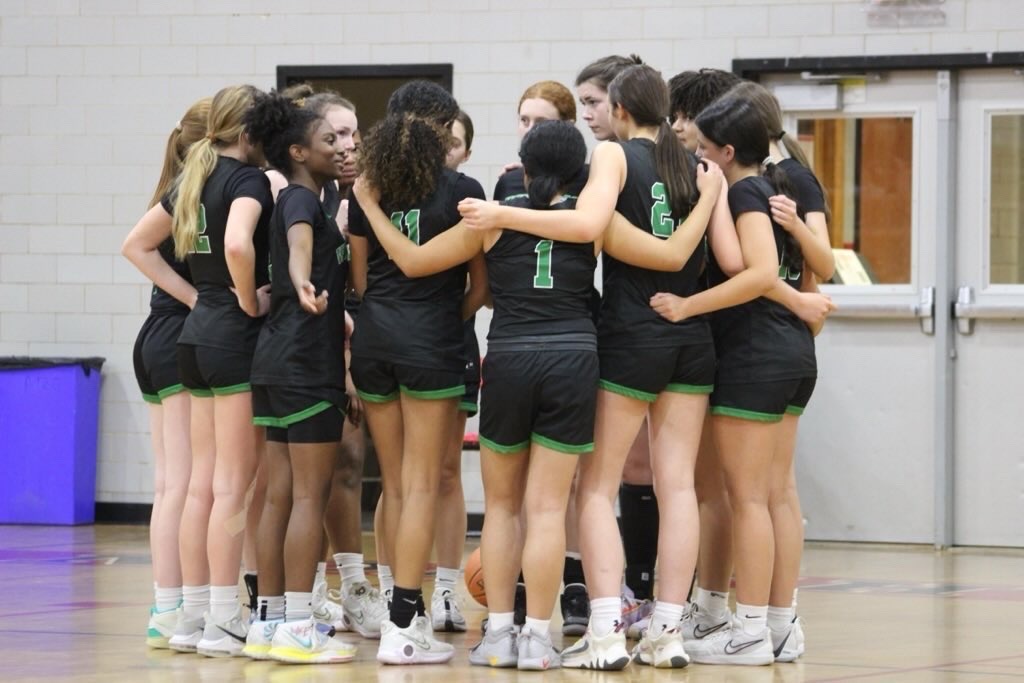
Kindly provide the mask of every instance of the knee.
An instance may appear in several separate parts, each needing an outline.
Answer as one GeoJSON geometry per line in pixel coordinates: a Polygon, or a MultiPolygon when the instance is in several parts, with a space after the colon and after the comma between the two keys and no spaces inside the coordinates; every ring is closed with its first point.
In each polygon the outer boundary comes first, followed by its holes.
{"type": "Polygon", "coordinates": [[[345,488],[352,490],[359,489],[362,483],[363,455],[360,449],[343,442],[338,457],[334,473],[335,482],[345,488]]]}
{"type": "Polygon", "coordinates": [[[445,497],[455,495],[460,492],[462,488],[461,473],[461,467],[451,465],[447,465],[442,468],[441,473],[438,491],[440,496],[445,497]]]}

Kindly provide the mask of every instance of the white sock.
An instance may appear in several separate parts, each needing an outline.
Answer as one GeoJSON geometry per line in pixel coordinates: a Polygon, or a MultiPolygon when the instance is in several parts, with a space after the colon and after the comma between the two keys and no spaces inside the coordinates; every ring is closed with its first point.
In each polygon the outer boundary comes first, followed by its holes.
{"type": "Polygon", "coordinates": [[[580,552],[565,551],[565,557],[576,560],[582,560],[582,556],[580,552]]]}
{"type": "Polygon", "coordinates": [[[257,614],[260,621],[272,621],[283,620],[285,615],[285,598],[283,594],[276,596],[258,596],[257,601],[258,606],[257,610],[257,614]]]}
{"type": "Polygon", "coordinates": [[[545,635],[549,635],[550,620],[543,620],[537,619],[527,616],[525,623],[525,629],[533,633],[545,635]]]}
{"type": "Polygon", "coordinates": [[[793,592],[792,601],[791,605],[795,612],[797,608],[798,598],[798,590],[796,587],[793,592]]]}
{"type": "Polygon", "coordinates": [[[210,613],[213,620],[219,622],[226,622],[232,618],[240,608],[238,586],[237,584],[228,586],[210,586],[210,613]]]}
{"type": "Polygon", "coordinates": [[[394,589],[394,579],[389,565],[378,565],[378,575],[381,593],[382,592],[394,589]]]}
{"type": "Polygon", "coordinates": [[[700,612],[707,614],[710,618],[724,618],[728,613],[728,592],[709,591],[698,586],[696,589],[694,601],[698,606],[700,612]]]}
{"type": "Polygon", "coordinates": [[[184,613],[188,618],[193,619],[202,618],[204,614],[210,607],[210,587],[208,584],[200,586],[183,586],[182,590],[183,596],[183,607],[184,613]]]}
{"type": "Polygon", "coordinates": [[[657,600],[655,603],[655,609],[650,621],[649,632],[652,638],[656,638],[667,629],[676,627],[682,618],[684,607],[683,605],[664,602],[657,600]]]}
{"type": "Polygon", "coordinates": [[[488,615],[488,622],[487,627],[489,632],[496,632],[501,629],[509,626],[513,626],[514,622],[514,612],[509,612],[505,613],[489,612],[488,615]]]}
{"type": "Polygon", "coordinates": [[[285,592],[284,600],[285,602],[285,622],[291,622],[304,620],[312,618],[312,609],[311,605],[312,597],[312,592],[285,592]]]}
{"type": "Polygon", "coordinates": [[[455,594],[456,585],[459,575],[459,569],[443,567],[438,566],[436,572],[434,592],[435,595],[446,590],[455,594]]]}
{"type": "Polygon", "coordinates": [[[183,595],[183,591],[182,587],[175,587],[161,588],[155,586],[154,595],[155,593],[155,606],[158,612],[165,612],[177,608],[182,601],[183,595]]]}
{"type": "Polygon", "coordinates": [[[343,591],[353,584],[367,582],[364,569],[364,557],[362,553],[338,553],[333,556],[341,576],[342,586],[343,591]]]}
{"type": "Polygon", "coordinates": [[[322,581],[326,581],[326,562],[318,562],[314,580],[314,586],[322,581]]]}
{"type": "Polygon", "coordinates": [[[621,598],[617,597],[592,599],[590,603],[591,607],[590,628],[596,636],[602,637],[613,631],[621,619],[621,598]]]}
{"type": "Polygon", "coordinates": [[[767,627],[767,618],[768,606],[754,606],[742,604],[737,602],[736,607],[736,615],[740,622],[744,633],[751,636],[757,636],[762,634],[767,627]]]}
{"type": "Polygon", "coordinates": [[[767,624],[768,628],[774,631],[779,632],[787,631],[795,616],[795,609],[791,607],[775,607],[769,605],[767,612],[767,624]]]}

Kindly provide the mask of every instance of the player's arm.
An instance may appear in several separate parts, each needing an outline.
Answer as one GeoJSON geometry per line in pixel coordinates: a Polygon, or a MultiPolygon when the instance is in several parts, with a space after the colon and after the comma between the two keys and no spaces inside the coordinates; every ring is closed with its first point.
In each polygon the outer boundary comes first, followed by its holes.
{"type": "Polygon", "coordinates": [[[365,295],[367,284],[368,258],[368,246],[367,239],[361,236],[349,234],[350,255],[351,256],[349,273],[351,285],[360,299],[365,295]]]}
{"type": "Polygon", "coordinates": [[[778,261],[771,223],[767,214],[749,210],[738,217],[737,227],[744,260],[749,266],[735,276],[716,286],[689,297],[681,297],[668,293],[657,293],[651,299],[651,305],[662,317],[675,322],[713,311],[741,304],[763,295],[778,281],[778,261]]]}
{"type": "Polygon", "coordinates": [[[674,273],[682,268],[698,246],[706,231],[711,214],[717,203],[724,180],[721,171],[717,166],[706,169],[701,164],[697,170],[697,186],[700,192],[699,200],[685,220],[679,223],[670,237],[666,239],[659,238],[644,230],[639,230],[616,212],[604,234],[603,249],[611,256],[622,262],[638,267],[674,273]]]}
{"type": "Polygon", "coordinates": [[[784,195],[775,195],[769,199],[773,220],[795,238],[801,249],[805,264],[820,278],[824,281],[831,279],[834,273],[835,266],[834,257],[829,240],[824,212],[809,212],[803,221],[798,215],[796,204],[792,199],[784,195]]]}
{"type": "Polygon", "coordinates": [[[190,308],[194,307],[198,296],[195,287],[179,275],[164,259],[157,249],[171,235],[172,217],[161,203],[157,203],[138,222],[127,235],[121,249],[121,254],[158,287],[190,308]]]}
{"type": "Polygon", "coordinates": [[[728,185],[723,182],[718,199],[709,222],[707,233],[710,248],[719,267],[727,276],[732,277],[742,271],[745,267],[739,240],[728,202],[728,185]]]}
{"type": "Polygon", "coordinates": [[[301,221],[292,224],[287,231],[287,240],[289,252],[288,265],[289,276],[301,307],[307,312],[314,315],[320,315],[326,312],[328,293],[324,289],[318,297],[311,280],[313,241],[313,229],[310,223],[301,221]]]}
{"type": "Polygon", "coordinates": [[[468,320],[481,308],[485,306],[490,307],[492,302],[484,253],[479,253],[468,262],[469,285],[463,301],[462,315],[464,320],[468,320]]]}
{"type": "Polygon", "coordinates": [[[611,219],[626,176],[626,159],[621,147],[617,143],[603,142],[594,150],[588,181],[577,200],[575,209],[566,211],[546,211],[499,205],[475,199],[465,199],[458,205],[466,227],[472,230],[480,230],[508,228],[546,239],[577,243],[593,242],[602,234],[611,219]]]}
{"type": "Polygon", "coordinates": [[[422,277],[438,273],[470,260],[474,256],[481,253],[484,233],[467,230],[461,222],[421,245],[416,244],[397,228],[379,206],[379,195],[361,176],[355,183],[353,190],[371,228],[384,249],[406,277],[422,277]]]}
{"type": "Polygon", "coordinates": [[[250,197],[240,197],[231,202],[225,232],[225,259],[237,297],[243,310],[252,317],[259,317],[266,314],[269,304],[269,299],[266,295],[266,291],[257,292],[255,281],[255,248],[252,240],[263,208],[259,201],[250,197]]]}

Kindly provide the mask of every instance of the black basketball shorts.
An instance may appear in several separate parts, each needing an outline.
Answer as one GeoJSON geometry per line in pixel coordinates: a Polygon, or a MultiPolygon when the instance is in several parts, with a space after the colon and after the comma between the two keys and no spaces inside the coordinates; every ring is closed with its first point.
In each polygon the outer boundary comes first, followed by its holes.
{"type": "Polygon", "coordinates": [[[177,341],[187,316],[187,312],[176,314],[150,314],[145,321],[137,337],[133,351],[133,362],[136,379],[144,400],[154,404],[160,404],[163,398],[186,390],[180,378],[177,356],[177,341]]]}
{"type": "Polygon", "coordinates": [[[594,351],[570,350],[543,350],[539,351],[490,351],[483,365],[482,378],[480,441],[483,446],[499,453],[512,453],[527,449],[532,442],[562,453],[577,454],[593,451],[594,426],[599,370],[598,354],[594,351]]]}
{"type": "Polygon", "coordinates": [[[817,378],[811,377],[802,379],[726,384],[719,383],[711,394],[710,401],[712,415],[726,416],[762,422],[780,422],[785,414],[798,416],[803,413],[813,393],[817,378]]]}
{"type": "Polygon", "coordinates": [[[659,394],[664,391],[690,394],[710,394],[714,388],[716,363],[714,345],[710,341],[703,343],[661,348],[600,348],[600,387],[605,390],[648,402],[654,402],[659,394]]]}

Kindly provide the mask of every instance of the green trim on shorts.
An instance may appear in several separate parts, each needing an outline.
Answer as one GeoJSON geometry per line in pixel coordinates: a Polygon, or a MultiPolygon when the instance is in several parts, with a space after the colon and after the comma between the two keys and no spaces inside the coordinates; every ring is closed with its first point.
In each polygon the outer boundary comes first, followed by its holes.
{"type": "Polygon", "coordinates": [[[182,392],[186,390],[183,384],[179,383],[160,390],[157,393],[160,400],[164,399],[168,397],[182,392]]]}
{"type": "Polygon", "coordinates": [[[575,445],[566,444],[543,436],[534,432],[531,435],[531,440],[535,443],[542,446],[561,453],[571,455],[575,455],[592,452],[595,449],[593,441],[587,444],[575,445]]]}
{"type": "Polygon", "coordinates": [[[197,398],[211,398],[214,396],[214,392],[210,389],[196,388],[186,388],[190,395],[197,398]]]}
{"type": "Polygon", "coordinates": [[[646,392],[621,385],[615,383],[604,379],[599,379],[599,388],[603,389],[607,391],[635,399],[644,401],[649,403],[653,403],[657,399],[657,395],[652,393],[646,392]]]}
{"type": "Polygon", "coordinates": [[[675,393],[700,395],[701,394],[711,394],[714,389],[714,385],[695,385],[680,383],[670,383],[666,386],[665,391],[675,393]]]}
{"type": "Polygon", "coordinates": [[[741,419],[766,423],[775,423],[780,422],[783,418],[783,414],[772,414],[729,407],[717,406],[712,406],[711,411],[712,415],[735,417],[741,419]]]}
{"type": "Polygon", "coordinates": [[[144,401],[150,404],[159,405],[161,404],[161,399],[159,395],[150,394],[142,393],[142,397],[144,401]]]}
{"type": "Polygon", "coordinates": [[[215,396],[223,396],[232,395],[240,393],[251,392],[251,384],[248,382],[238,384],[225,387],[215,387],[211,388],[212,394],[215,396]]]}
{"type": "Polygon", "coordinates": [[[501,454],[509,454],[521,451],[527,449],[531,443],[529,439],[518,444],[509,446],[501,445],[481,435],[479,439],[480,444],[491,450],[501,454]]]}
{"type": "Polygon", "coordinates": [[[376,404],[381,404],[391,402],[399,398],[399,391],[395,391],[386,395],[381,395],[365,392],[357,389],[357,394],[363,401],[376,404]]]}
{"type": "Polygon", "coordinates": [[[282,428],[286,428],[293,424],[304,420],[325,411],[334,405],[328,401],[321,401],[305,409],[281,418],[267,417],[260,417],[254,416],[253,420],[253,424],[257,426],[282,428]]]}
{"type": "Polygon", "coordinates": [[[458,410],[472,414],[476,414],[479,410],[477,403],[468,401],[460,401],[458,405],[458,410]]]}
{"type": "Polygon", "coordinates": [[[418,390],[412,390],[404,385],[400,385],[400,392],[412,398],[432,400],[448,399],[463,396],[465,393],[465,385],[461,384],[457,386],[443,389],[422,391],[418,390]]]}
{"type": "Polygon", "coordinates": [[[800,416],[804,413],[805,409],[804,407],[789,405],[785,411],[786,414],[796,416],[800,416]]]}

